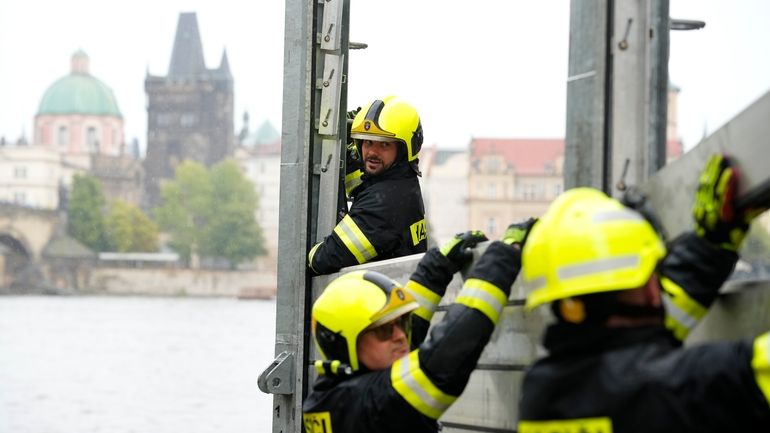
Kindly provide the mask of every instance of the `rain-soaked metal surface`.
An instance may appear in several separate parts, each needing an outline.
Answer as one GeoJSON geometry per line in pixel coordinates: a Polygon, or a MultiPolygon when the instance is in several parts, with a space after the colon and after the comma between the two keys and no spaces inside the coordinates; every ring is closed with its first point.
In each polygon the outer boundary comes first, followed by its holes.
{"type": "Polygon", "coordinates": [[[699,173],[711,154],[718,152],[728,154],[734,158],[741,172],[739,187],[739,201],[757,197],[767,197],[770,189],[768,162],[770,162],[768,151],[770,147],[770,92],[768,92],[726,124],[682,157],[666,166],[642,187],[651,194],[653,207],[660,213],[662,222],[671,237],[691,227],[692,222],[689,210],[692,206],[699,173]]]}

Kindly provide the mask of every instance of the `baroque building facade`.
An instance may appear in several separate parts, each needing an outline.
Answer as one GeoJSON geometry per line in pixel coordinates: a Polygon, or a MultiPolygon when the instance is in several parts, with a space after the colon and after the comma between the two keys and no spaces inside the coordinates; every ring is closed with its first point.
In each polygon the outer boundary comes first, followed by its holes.
{"type": "Polygon", "coordinates": [[[15,143],[0,142],[2,157],[0,163],[0,202],[41,209],[55,209],[59,207],[74,174],[91,174],[101,182],[106,197],[139,205],[143,188],[143,169],[138,155],[126,146],[124,138],[124,120],[113,90],[105,83],[90,73],[90,59],[84,51],[79,49],[71,57],[69,74],[54,81],[44,92],[34,118],[33,141],[20,140],[15,143]]]}

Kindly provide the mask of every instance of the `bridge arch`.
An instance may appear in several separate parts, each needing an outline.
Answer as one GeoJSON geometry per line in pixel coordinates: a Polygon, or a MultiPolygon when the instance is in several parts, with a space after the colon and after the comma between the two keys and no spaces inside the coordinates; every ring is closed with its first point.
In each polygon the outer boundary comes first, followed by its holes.
{"type": "Polygon", "coordinates": [[[9,287],[13,284],[15,277],[20,274],[31,265],[33,259],[33,255],[24,236],[11,230],[0,230],[0,287],[9,287]]]}

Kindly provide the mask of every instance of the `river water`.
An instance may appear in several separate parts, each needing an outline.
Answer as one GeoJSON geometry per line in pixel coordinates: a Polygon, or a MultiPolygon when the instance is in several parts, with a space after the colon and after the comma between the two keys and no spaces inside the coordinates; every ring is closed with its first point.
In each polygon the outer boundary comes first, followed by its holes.
{"type": "Polygon", "coordinates": [[[257,376],[274,358],[275,301],[241,301],[233,299],[148,298],[134,297],[41,297],[0,297],[0,433],[258,433],[271,431],[271,397],[261,393],[257,386],[257,376]]]}

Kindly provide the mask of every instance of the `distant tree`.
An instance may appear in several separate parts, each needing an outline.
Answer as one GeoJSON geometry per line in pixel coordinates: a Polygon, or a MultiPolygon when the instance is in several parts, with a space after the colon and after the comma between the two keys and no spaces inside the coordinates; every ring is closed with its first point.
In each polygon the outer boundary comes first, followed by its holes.
{"type": "Polygon", "coordinates": [[[78,241],[95,251],[104,251],[108,249],[108,245],[104,225],[103,212],[106,202],[100,183],[97,179],[89,175],[76,174],[73,178],[72,188],[68,206],[68,233],[78,241]]]}
{"type": "Polygon", "coordinates": [[[179,254],[182,259],[189,263],[192,255],[200,252],[201,239],[212,212],[211,205],[212,187],[207,169],[203,165],[190,161],[185,161],[177,167],[174,180],[164,183],[161,187],[162,204],[155,211],[155,218],[161,229],[170,235],[169,245],[179,254]]]}
{"type": "Polygon", "coordinates": [[[262,231],[254,217],[258,204],[258,199],[254,186],[244,175],[235,162],[227,160],[217,164],[210,170],[210,178],[212,187],[211,208],[213,212],[206,227],[202,241],[202,253],[208,256],[227,258],[233,267],[242,262],[266,253],[262,231]]]}
{"type": "Polygon", "coordinates": [[[125,252],[153,252],[158,250],[159,229],[156,224],[137,207],[131,204],[116,199],[111,205],[110,210],[105,219],[105,227],[108,241],[112,251],[125,252]]]}
{"type": "Polygon", "coordinates": [[[196,162],[186,161],[178,166],[174,179],[161,187],[162,205],[155,210],[155,217],[161,229],[170,235],[170,245],[188,264],[193,255],[224,258],[233,266],[266,252],[262,232],[254,217],[257,207],[258,199],[253,184],[247,180],[238,166],[232,161],[224,161],[217,164],[209,170],[196,162]]]}

